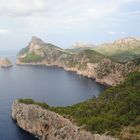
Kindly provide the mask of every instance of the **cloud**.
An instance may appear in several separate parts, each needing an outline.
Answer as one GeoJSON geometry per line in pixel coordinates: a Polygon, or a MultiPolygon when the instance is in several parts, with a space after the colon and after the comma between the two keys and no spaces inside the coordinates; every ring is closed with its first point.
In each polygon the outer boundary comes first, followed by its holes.
{"type": "MultiPolygon", "coordinates": [[[[52,35],[62,34],[62,38],[69,34],[73,34],[71,35],[68,40],[73,39],[75,34],[75,41],[78,37],[89,38],[93,39],[95,34],[95,39],[98,38],[99,41],[102,35],[104,39],[108,37],[112,38],[116,36],[122,36],[126,34],[124,31],[131,33],[135,30],[135,32],[139,33],[139,28],[137,27],[139,23],[139,17],[140,13],[139,9],[130,5],[134,2],[136,6],[139,0],[116,0],[118,1],[110,0],[11,0],[9,3],[9,0],[0,0],[0,27],[3,28],[3,27],[20,35],[25,34],[25,36],[34,34],[47,36],[52,35]],[[111,35],[106,37],[105,36],[106,34],[111,35]],[[133,29],[130,27],[134,27],[133,29]]],[[[3,32],[9,32],[5,31],[0,31],[3,32]]]]}
{"type": "MultiPolygon", "coordinates": [[[[42,29],[42,28],[46,29],[51,28],[57,29],[56,28],[66,29],[71,28],[78,28],[87,24],[93,23],[95,24],[99,24],[96,22],[104,22],[104,20],[110,19],[111,16],[119,11],[121,5],[127,1],[127,0],[122,1],[118,0],[117,2],[113,2],[110,0],[99,1],[97,0],[71,0],[50,0],[46,1],[42,0],[42,1],[40,5],[45,5],[43,6],[39,6],[39,8],[36,6],[32,9],[33,8],[25,10],[23,7],[23,10],[17,10],[16,9],[17,13],[14,12],[13,15],[17,15],[24,16],[23,18],[29,28],[42,29]]],[[[34,4],[35,3],[31,4],[34,5],[34,4]]]]}
{"type": "Polygon", "coordinates": [[[127,33],[123,31],[120,32],[110,31],[107,33],[111,35],[117,34],[115,35],[121,35],[119,34],[123,35],[126,35],[127,33]]]}
{"type": "Polygon", "coordinates": [[[120,10],[123,5],[132,1],[137,1],[135,0],[119,0],[115,1],[109,0],[61,0],[14,0],[10,3],[9,4],[9,0],[0,0],[0,16],[4,16],[8,18],[13,18],[18,19],[16,20],[25,24],[23,25],[33,30],[38,29],[42,30],[44,27],[45,29],[52,28],[60,28],[62,29],[75,28],[86,25],[92,23],[97,26],[99,22],[101,23],[103,22],[110,21],[110,24],[113,24],[112,17],[116,19],[117,20],[115,16],[120,10]]]}
{"type": "Polygon", "coordinates": [[[10,33],[10,30],[5,29],[1,29],[0,27],[0,34],[5,34],[10,33]]]}
{"type": "Polygon", "coordinates": [[[140,16],[140,10],[137,10],[133,11],[125,12],[121,13],[121,16],[140,16]]]}
{"type": "Polygon", "coordinates": [[[121,33],[122,35],[126,35],[127,33],[122,31],[121,33]]]}
{"type": "Polygon", "coordinates": [[[113,31],[109,31],[108,34],[113,35],[116,33],[113,31]]]}
{"type": "Polygon", "coordinates": [[[0,13],[1,15],[14,16],[25,16],[34,14],[40,12],[45,11],[47,6],[47,0],[12,0],[9,4],[9,0],[0,0],[0,13]]]}

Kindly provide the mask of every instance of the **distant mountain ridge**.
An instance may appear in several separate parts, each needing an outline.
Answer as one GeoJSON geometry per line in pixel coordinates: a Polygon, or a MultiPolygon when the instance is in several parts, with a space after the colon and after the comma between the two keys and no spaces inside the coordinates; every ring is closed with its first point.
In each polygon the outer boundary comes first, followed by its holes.
{"type": "Polygon", "coordinates": [[[97,46],[93,44],[83,43],[77,43],[79,42],[76,43],[73,45],[72,46],[73,49],[78,48],[93,48],[97,46]]]}
{"type": "MultiPolygon", "coordinates": [[[[50,43],[47,43],[40,39],[36,37],[33,37],[31,41],[28,45],[28,46],[21,50],[18,55],[17,60],[17,64],[22,65],[40,65],[55,66],[62,67],[66,70],[69,71],[73,71],[77,73],[78,74],[96,79],[98,82],[110,85],[115,85],[119,83],[124,80],[124,78],[127,74],[131,72],[139,69],[139,64],[131,60],[135,60],[137,57],[134,58],[124,63],[124,61],[119,61],[113,56],[111,56],[106,53],[105,54],[100,52],[100,49],[105,48],[114,48],[112,44],[131,44],[130,42],[139,42],[135,44],[134,43],[134,47],[138,48],[139,43],[140,42],[134,39],[128,39],[114,42],[106,47],[102,46],[98,48],[87,47],[70,49],[63,49],[50,43]]],[[[126,57],[126,54],[122,51],[124,53],[122,57],[126,57]]],[[[119,48],[123,49],[120,46],[122,45],[119,45],[119,48]]],[[[132,55],[128,53],[127,55],[131,56],[132,55]]],[[[137,61],[139,60],[138,58],[137,61]]]]}
{"type": "Polygon", "coordinates": [[[115,41],[112,43],[106,43],[102,44],[97,47],[96,48],[95,50],[101,53],[111,57],[121,62],[125,62],[131,60],[132,60],[139,57],[140,53],[140,40],[137,39],[132,37],[129,37],[121,39],[115,41]]]}

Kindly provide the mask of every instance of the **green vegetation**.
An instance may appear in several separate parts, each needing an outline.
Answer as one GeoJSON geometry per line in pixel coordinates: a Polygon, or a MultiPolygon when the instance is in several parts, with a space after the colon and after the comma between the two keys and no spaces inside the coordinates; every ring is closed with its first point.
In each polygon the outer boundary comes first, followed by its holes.
{"type": "Polygon", "coordinates": [[[28,104],[28,105],[33,104],[38,105],[46,109],[50,108],[49,107],[49,105],[45,103],[37,102],[32,99],[22,99],[22,98],[18,100],[18,102],[28,104]]]}
{"type": "Polygon", "coordinates": [[[64,63],[67,67],[73,68],[74,67],[80,69],[78,70],[82,70],[86,69],[87,65],[87,63],[97,63],[101,61],[102,59],[106,58],[105,56],[97,52],[95,52],[94,50],[86,49],[82,50],[84,49],[82,49],[78,51],[76,50],[75,52],[73,48],[73,53],[66,54],[68,55],[66,57],[62,59],[62,63],[63,61],[64,63]]]}
{"type": "Polygon", "coordinates": [[[18,55],[21,55],[25,53],[28,53],[29,49],[29,47],[26,47],[24,48],[20,51],[18,55]]]}
{"type": "Polygon", "coordinates": [[[27,53],[26,57],[22,59],[22,62],[27,63],[34,62],[38,62],[42,61],[43,57],[42,57],[39,55],[37,55],[33,53],[27,53]]]}
{"type": "Polygon", "coordinates": [[[93,63],[97,63],[101,61],[103,59],[107,57],[103,55],[102,54],[97,52],[93,50],[87,49],[88,50],[84,50],[83,52],[89,60],[89,62],[93,63]]]}
{"type": "Polygon", "coordinates": [[[135,54],[131,52],[126,52],[128,51],[124,52],[117,53],[111,56],[112,59],[119,62],[124,62],[124,63],[138,58],[140,57],[140,54],[135,54]]]}
{"type": "MultiPolygon", "coordinates": [[[[100,94],[99,98],[94,98],[84,102],[72,106],[64,107],[49,107],[49,106],[45,104],[48,107],[45,107],[64,116],[68,118],[72,118],[76,124],[94,133],[105,133],[119,137],[124,138],[128,138],[122,133],[126,133],[126,128],[130,127],[132,129],[128,129],[127,133],[137,136],[140,138],[140,131],[135,131],[136,127],[140,126],[140,72],[136,72],[129,75],[125,82],[115,87],[112,87],[100,94]]],[[[21,102],[29,104],[31,103],[39,104],[31,100],[18,100],[21,102]]],[[[45,105],[38,104],[42,106],[43,108],[44,106],[45,105]]],[[[133,136],[131,139],[132,140],[133,136]]]]}
{"type": "Polygon", "coordinates": [[[95,52],[96,51],[105,55],[109,57],[110,57],[116,61],[123,62],[125,62],[133,60],[139,57],[140,55],[140,42],[134,43],[135,42],[131,43],[129,45],[129,42],[126,46],[126,44],[105,44],[100,47],[95,48],[95,52]]]}

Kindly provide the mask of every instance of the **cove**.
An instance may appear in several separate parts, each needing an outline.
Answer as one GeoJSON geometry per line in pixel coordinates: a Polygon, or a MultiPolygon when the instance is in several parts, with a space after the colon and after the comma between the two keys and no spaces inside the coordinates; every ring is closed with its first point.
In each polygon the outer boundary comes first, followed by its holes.
{"type": "Polygon", "coordinates": [[[31,98],[35,100],[43,102],[47,102],[50,106],[67,106],[81,102],[91,98],[98,95],[107,88],[106,86],[96,83],[94,80],[80,76],[74,73],[64,71],[63,69],[55,67],[37,66],[14,66],[10,68],[0,68],[0,139],[3,140],[35,140],[36,138],[17,127],[11,119],[11,106],[13,101],[18,98],[31,98]]]}

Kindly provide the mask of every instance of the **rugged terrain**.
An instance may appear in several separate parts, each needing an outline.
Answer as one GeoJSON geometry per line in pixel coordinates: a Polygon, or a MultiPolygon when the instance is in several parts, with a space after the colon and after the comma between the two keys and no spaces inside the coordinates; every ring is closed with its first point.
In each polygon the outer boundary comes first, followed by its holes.
{"type": "Polygon", "coordinates": [[[133,37],[129,37],[121,39],[115,41],[111,43],[105,43],[98,46],[97,46],[95,50],[101,53],[111,57],[115,60],[122,62],[126,62],[130,60],[132,60],[138,58],[139,58],[140,54],[140,40],[133,37]]]}
{"type": "Polygon", "coordinates": [[[109,136],[101,135],[103,136],[96,134],[94,135],[89,132],[80,129],[80,128],[73,124],[67,119],[63,117],[58,114],[41,107],[41,106],[33,104],[26,104],[16,101],[13,103],[12,110],[12,118],[17,122],[18,126],[27,131],[37,136],[42,140],[114,140],[116,139],[112,138],[109,136]]]}
{"type": "MultiPolygon", "coordinates": [[[[112,57],[108,56],[106,56],[94,50],[90,47],[85,47],[73,49],[61,49],[61,48],[49,43],[46,43],[40,39],[34,36],[28,46],[20,51],[17,57],[17,64],[22,65],[42,65],[63,67],[65,70],[69,71],[73,71],[77,73],[78,74],[88,77],[93,78],[98,82],[109,85],[116,85],[123,81],[124,79],[129,73],[139,69],[140,68],[139,63],[135,63],[134,59],[131,60],[124,63],[118,61],[112,57]]],[[[137,58],[136,62],[139,59],[137,58]]],[[[136,42],[136,46],[138,46],[137,44],[136,42]]]]}
{"type": "Polygon", "coordinates": [[[0,66],[3,67],[11,67],[12,65],[11,61],[7,58],[1,58],[0,61],[0,66]]]}
{"type": "Polygon", "coordinates": [[[137,72],[130,74],[124,82],[115,87],[112,87],[107,90],[99,95],[99,97],[91,99],[82,103],[77,104],[72,106],[64,107],[51,107],[44,103],[36,102],[31,99],[20,99],[14,102],[12,109],[12,116],[19,126],[25,130],[39,136],[46,138],[48,140],[58,139],[72,140],[70,139],[77,140],[111,140],[114,138],[108,137],[102,134],[111,135],[120,139],[133,140],[140,140],[140,87],[140,72],[137,72]],[[79,128],[71,123],[72,122],[80,127],[79,128]],[[90,133],[86,131],[92,132],[90,133]]]}

